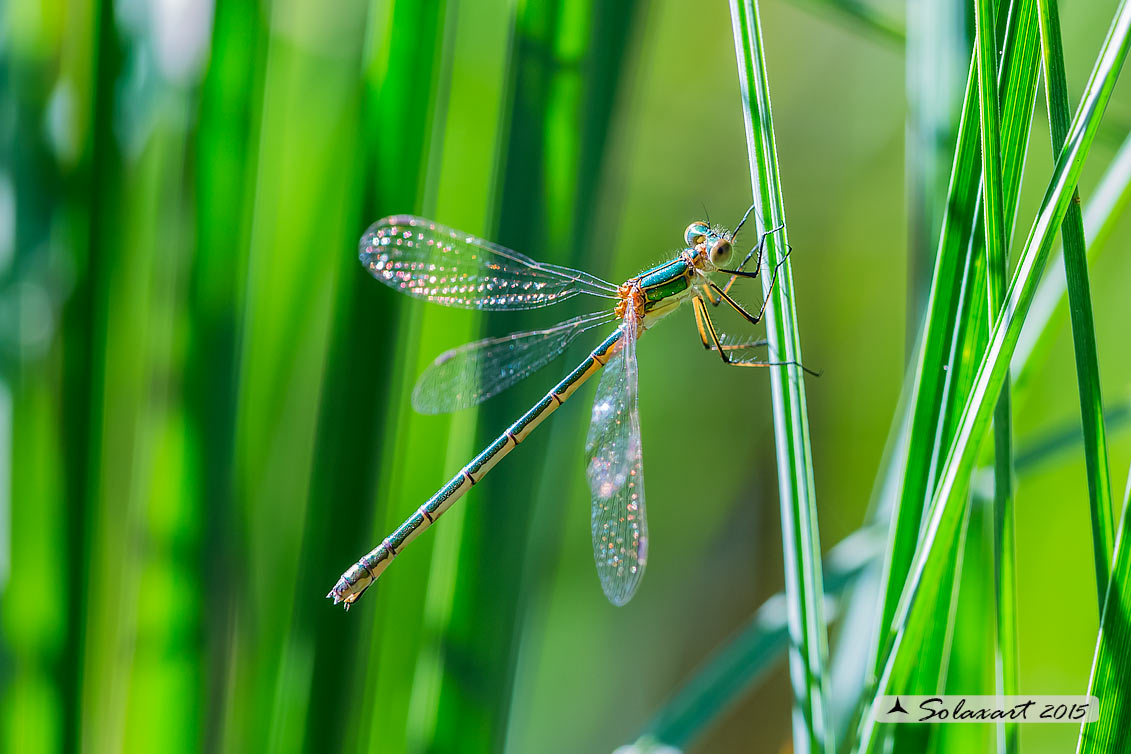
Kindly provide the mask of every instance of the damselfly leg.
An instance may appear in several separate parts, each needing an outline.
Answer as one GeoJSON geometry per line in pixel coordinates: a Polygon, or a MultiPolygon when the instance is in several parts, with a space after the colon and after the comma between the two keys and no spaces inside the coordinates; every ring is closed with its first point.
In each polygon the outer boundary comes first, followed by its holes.
{"type": "Polygon", "coordinates": [[[815,377],[820,377],[819,373],[794,360],[784,361],[759,361],[736,358],[733,354],[739,351],[745,351],[767,346],[769,341],[763,339],[741,343],[723,343],[704,300],[697,297],[692,302],[696,323],[702,344],[706,350],[718,352],[724,364],[731,366],[750,367],[795,366],[815,377]]]}
{"type": "MultiPolygon", "coordinates": [[[[728,293],[738,277],[752,278],[757,277],[761,268],[763,250],[766,238],[770,235],[785,228],[783,224],[761,234],[758,242],[747,254],[739,265],[733,269],[721,269],[717,271],[731,276],[723,287],[724,291],[728,293]],[[744,272],[746,264],[757,254],[757,259],[754,272],[744,272]]],[[[788,245],[786,255],[779,261],[778,265],[788,257],[792,250],[788,245]]],[[[715,307],[722,301],[718,299],[710,300],[709,296],[709,302],[715,307]]],[[[746,222],[746,215],[738,227],[746,222]]],[[[734,236],[738,236],[736,230],[734,236]]],[[[749,215],[750,209],[746,214],[749,215]]]]}
{"type": "MultiPolygon", "coordinates": [[[[712,291],[748,321],[751,325],[756,325],[761,321],[773,291],[781,265],[786,261],[788,255],[782,258],[774,268],[769,287],[757,315],[751,314],[725,290],[716,285],[713,281],[707,280],[706,289],[712,291]]],[[[756,273],[737,272],[739,276],[755,277],[756,273]]]]}

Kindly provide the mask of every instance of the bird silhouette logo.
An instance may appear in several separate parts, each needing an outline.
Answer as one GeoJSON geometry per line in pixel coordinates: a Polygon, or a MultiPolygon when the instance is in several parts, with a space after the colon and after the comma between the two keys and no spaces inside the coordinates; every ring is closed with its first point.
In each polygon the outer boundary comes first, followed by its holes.
{"type": "Polygon", "coordinates": [[[907,710],[903,708],[899,697],[897,697],[893,706],[887,713],[890,714],[897,712],[904,714],[908,714],[907,710]]]}

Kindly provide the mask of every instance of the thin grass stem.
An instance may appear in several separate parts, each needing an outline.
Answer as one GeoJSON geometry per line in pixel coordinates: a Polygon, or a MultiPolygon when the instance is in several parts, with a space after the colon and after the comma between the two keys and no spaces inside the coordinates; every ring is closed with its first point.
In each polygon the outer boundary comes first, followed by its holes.
{"type": "Polygon", "coordinates": [[[827,643],[823,605],[824,592],[816,517],[816,504],[803,374],[797,365],[803,363],[794,305],[795,297],[790,264],[786,256],[788,230],[778,170],[762,35],[756,0],[730,0],[731,12],[754,198],[762,228],[784,227],[782,232],[767,236],[766,262],[775,275],[763,274],[763,291],[769,299],[765,319],[769,348],[784,365],[769,369],[773,402],[790,640],[790,666],[794,695],[794,752],[831,752],[832,743],[826,718],[827,702],[827,643]]]}
{"type": "MultiPolygon", "coordinates": [[[[1018,388],[1026,383],[1036,366],[1045,362],[1050,352],[1055,329],[1051,325],[1061,309],[1066,297],[1066,280],[1063,274],[1056,274],[1055,270],[1063,266],[1058,258],[1050,266],[1050,273],[1043,279],[1024,327],[1012,360],[1011,375],[1018,388]]],[[[1083,218],[1089,263],[1094,265],[1128,203],[1131,199],[1131,135],[1128,135],[1097,185],[1085,209],[1083,218]]]]}
{"type": "MultiPolygon", "coordinates": [[[[1006,273],[1007,248],[1001,162],[1001,128],[997,82],[997,44],[992,0],[975,0],[976,38],[976,56],[979,79],[979,105],[982,148],[982,180],[988,281],[987,292],[989,319],[995,318],[1002,304],[1006,273]]],[[[1015,692],[1017,685],[1016,596],[1012,477],[1012,446],[1009,384],[1005,380],[994,415],[994,448],[995,452],[993,510],[995,594],[997,623],[995,676],[998,693],[1007,695],[1015,692]]],[[[1013,754],[1017,747],[1017,726],[1012,723],[998,723],[998,751],[1013,754]]]]}
{"type": "MultiPolygon", "coordinates": [[[[1094,558],[1098,597],[1101,607],[1107,591],[1107,577],[1113,551],[1114,522],[1099,370],[1088,273],[1084,224],[1077,190],[1062,225],[1063,261],[1066,275],[1084,441],[1084,448],[1092,524],[1094,558]]],[[[1053,152],[1055,157],[1063,147],[1069,124],[1070,113],[1065,74],[1057,0],[1038,0],[1042,47],[1042,58],[1053,152]]]]}
{"type": "Polygon", "coordinates": [[[1129,474],[1124,496],[1122,520],[1115,546],[1115,555],[1110,574],[1089,684],[1089,693],[1099,698],[1099,716],[1096,722],[1082,724],[1076,754],[1096,754],[1127,751],[1131,748],[1131,706],[1127,702],[1127,678],[1131,676],[1131,618],[1128,614],[1128,607],[1131,603],[1131,512],[1131,474],[1129,474]]]}

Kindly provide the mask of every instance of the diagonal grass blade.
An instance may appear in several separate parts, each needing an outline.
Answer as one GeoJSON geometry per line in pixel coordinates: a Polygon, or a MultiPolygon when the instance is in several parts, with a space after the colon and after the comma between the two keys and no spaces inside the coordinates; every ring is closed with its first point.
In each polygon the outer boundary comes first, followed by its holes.
{"type": "MultiPolygon", "coordinates": [[[[797,752],[829,752],[832,744],[825,715],[827,643],[823,613],[823,588],[810,443],[802,371],[795,366],[769,368],[773,400],[790,637],[790,664],[794,693],[794,747],[797,752]]],[[[769,87],[756,0],[730,0],[755,204],[764,228],[785,227],[786,222],[774,140],[769,87]]],[[[767,238],[767,265],[777,271],[778,285],[771,286],[768,275],[763,275],[763,291],[770,299],[766,311],[766,329],[770,352],[783,362],[803,363],[793,304],[795,300],[790,266],[782,250],[788,248],[786,229],[767,238]]]]}

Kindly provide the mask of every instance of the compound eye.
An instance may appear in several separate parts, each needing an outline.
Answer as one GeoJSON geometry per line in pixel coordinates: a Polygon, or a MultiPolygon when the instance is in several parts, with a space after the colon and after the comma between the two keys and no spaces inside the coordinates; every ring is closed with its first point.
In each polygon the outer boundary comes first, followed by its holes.
{"type": "Polygon", "coordinates": [[[710,251],[712,263],[716,265],[723,263],[729,256],[731,252],[732,246],[731,242],[725,238],[718,238],[712,245],[710,251]]]}
{"type": "Polygon", "coordinates": [[[705,222],[697,221],[690,224],[685,231],[685,239],[687,246],[693,248],[703,243],[706,239],[710,229],[705,222]]]}

